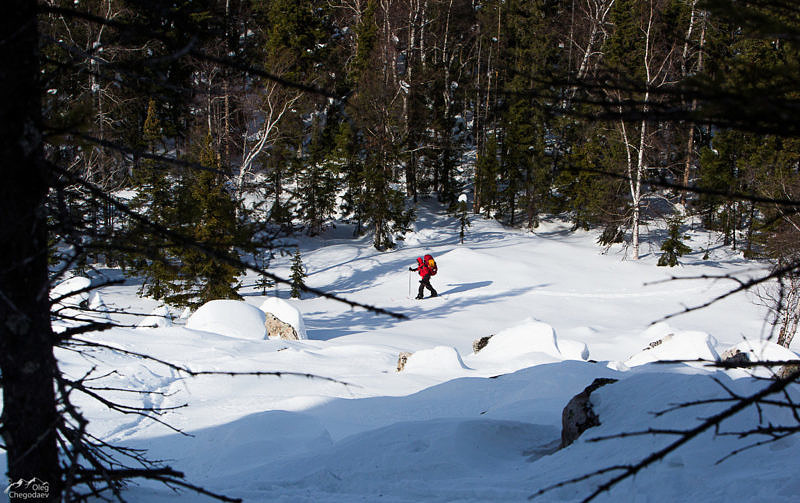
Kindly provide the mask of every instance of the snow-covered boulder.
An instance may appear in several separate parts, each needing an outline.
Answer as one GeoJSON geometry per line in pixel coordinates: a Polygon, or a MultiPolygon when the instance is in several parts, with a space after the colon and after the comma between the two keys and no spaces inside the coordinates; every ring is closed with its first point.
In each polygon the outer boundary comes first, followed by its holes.
{"type": "Polygon", "coordinates": [[[154,328],[152,327],[164,328],[172,326],[172,318],[168,308],[165,306],[161,306],[154,309],[149,315],[145,317],[137,324],[137,328],[154,328]]]}
{"type": "Polygon", "coordinates": [[[77,276],[68,279],[54,286],[50,291],[50,297],[52,300],[59,299],[53,308],[64,307],[76,307],[87,304],[90,296],[90,292],[86,290],[91,286],[91,280],[85,277],[77,276]],[[72,295],[69,295],[74,292],[79,292],[72,295]]]}
{"type": "Polygon", "coordinates": [[[110,310],[106,305],[100,293],[95,291],[91,295],[88,301],[88,307],[90,312],[90,316],[94,321],[101,322],[108,322],[112,320],[109,314],[110,310]]]}
{"type": "Polygon", "coordinates": [[[656,361],[668,361],[679,360],[684,361],[701,359],[711,361],[719,360],[719,355],[716,350],[717,342],[714,337],[704,332],[694,331],[683,331],[685,332],[669,333],[657,341],[651,342],[649,346],[638,354],[634,355],[623,363],[628,367],[632,367],[656,361]]]}
{"type": "MultiPolygon", "coordinates": [[[[543,347],[537,346],[534,351],[548,354],[552,356],[559,357],[570,360],[587,360],[589,357],[589,350],[587,345],[580,341],[564,339],[557,339],[553,330],[553,337],[555,341],[555,351],[549,343],[550,337],[547,328],[539,326],[532,330],[532,334],[543,334],[547,342],[543,347]]],[[[491,335],[483,337],[474,340],[472,346],[475,355],[487,346],[494,336],[491,335]]],[[[498,344],[507,344],[511,350],[517,350],[514,348],[510,348],[512,339],[520,336],[521,332],[515,330],[512,335],[505,335],[506,341],[498,344]]],[[[530,347],[531,340],[527,340],[523,344],[516,346],[521,348],[530,347]]],[[[526,353],[531,351],[525,350],[526,353]]]]}
{"type": "Polygon", "coordinates": [[[190,329],[211,332],[235,338],[261,340],[266,339],[265,316],[263,311],[243,301],[231,300],[213,300],[203,305],[187,319],[186,327],[190,329]]]}
{"type": "Polygon", "coordinates": [[[741,342],[725,351],[725,353],[735,353],[737,350],[748,355],[750,361],[776,361],[793,360],[798,358],[797,354],[789,349],[767,340],[745,340],[741,342]]]}
{"type": "Polygon", "coordinates": [[[297,340],[303,340],[308,339],[302,315],[298,309],[288,302],[282,299],[275,297],[268,297],[261,305],[260,310],[264,313],[272,316],[265,316],[266,329],[269,337],[282,338],[293,338],[297,340]],[[289,337],[290,331],[280,323],[278,321],[288,325],[294,329],[295,337],[289,337]]]}
{"type": "Polygon", "coordinates": [[[85,277],[75,276],[64,281],[52,287],[49,294],[51,301],[56,301],[52,304],[51,312],[60,317],[53,324],[53,328],[56,332],[60,332],[68,327],[76,326],[87,323],[108,321],[106,313],[98,314],[92,313],[89,299],[91,294],[88,289],[91,285],[91,280],[85,277]]]}
{"type": "MultiPolygon", "coordinates": [[[[798,360],[798,355],[789,349],[767,340],[745,340],[729,348],[722,353],[722,360],[729,358],[737,358],[737,361],[751,362],[766,361],[779,361],[798,360]]],[[[760,377],[771,377],[774,372],[778,371],[778,368],[752,367],[745,370],[748,374],[760,377]]]]}
{"type": "Polygon", "coordinates": [[[420,350],[407,357],[404,369],[405,372],[419,373],[423,374],[458,373],[468,370],[456,348],[445,346],[438,346],[431,349],[420,350]]]}
{"type": "Polygon", "coordinates": [[[528,320],[521,324],[504,330],[496,334],[489,339],[487,345],[481,350],[480,355],[483,359],[499,360],[534,352],[546,354],[561,359],[562,355],[558,345],[556,333],[552,327],[548,324],[532,320],[528,320]]]}

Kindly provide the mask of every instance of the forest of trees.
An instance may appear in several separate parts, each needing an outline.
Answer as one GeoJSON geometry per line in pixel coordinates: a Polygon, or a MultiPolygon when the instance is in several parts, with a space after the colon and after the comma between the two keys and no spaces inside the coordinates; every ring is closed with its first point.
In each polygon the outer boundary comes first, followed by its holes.
{"type": "MultiPolygon", "coordinates": [[[[600,229],[600,245],[626,242],[630,259],[637,259],[652,229],[671,228],[665,247],[681,251],[680,228],[693,216],[749,258],[770,260],[780,288],[771,294],[781,343],[788,345],[798,325],[800,292],[800,127],[797,86],[800,76],[800,8],[791,0],[735,2],[717,0],[203,0],[12,0],[2,24],[3,105],[1,150],[9,177],[2,191],[3,223],[10,241],[27,243],[20,250],[4,250],[4,264],[25,264],[2,272],[0,313],[6,321],[0,347],[3,380],[25,379],[31,368],[54,368],[46,284],[65,272],[104,262],[144,279],[141,293],[174,305],[194,306],[214,298],[237,298],[237,279],[248,262],[266,270],[276,239],[295,232],[320,233],[335,220],[351,223],[357,234],[369,234],[377,250],[390,250],[414,220],[416,201],[433,196],[456,214],[459,196],[468,193],[471,212],[510,225],[535,228],[543,215],[560,215],[577,229],[600,229]]],[[[10,403],[56,411],[46,371],[37,396],[6,396],[2,431],[19,428],[21,437],[3,435],[12,461],[17,442],[56,443],[52,414],[22,427],[6,411],[10,403]]],[[[25,463],[51,466],[37,474],[61,480],[52,451],[45,460],[29,455],[12,473],[33,473],[25,463]]]]}
{"type": "MultiPolygon", "coordinates": [[[[109,193],[132,192],[131,206],[154,222],[197,239],[226,254],[256,253],[280,234],[301,231],[316,235],[336,219],[353,223],[357,233],[369,233],[377,250],[390,249],[414,219],[414,202],[432,195],[454,211],[459,194],[469,193],[473,212],[508,224],[536,228],[541,214],[561,214],[578,229],[601,228],[601,244],[627,242],[631,259],[637,259],[650,223],[698,215],[706,228],[721,232],[725,243],[749,256],[784,261],[796,251],[791,244],[799,223],[776,201],[797,199],[799,145],[790,126],[746,116],[714,117],[713,100],[703,100],[703,84],[713,83],[720,92],[747,88],[747,93],[725,99],[749,99],[759,107],[766,97],[790,98],[786,82],[799,63],[795,38],[746,30],[733,11],[719,16],[713,3],[690,0],[399,0],[271,0],[213,0],[167,4],[143,1],[97,0],[82,2],[77,16],[70,2],[50,2],[41,19],[46,86],[43,105],[53,131],[47,156],[109,193]]],[[[84,226],[90,239],[71,244],[89,252],[77,262],[107,260],[147,279],[143,293],[179,305],[235,295],[235,278],[241,270],[164,242],[146,240],[147,249],[122,250],[142,236],[141,226],[118,218],[114,207],[91,200],[88,212],[81,191],[65,183],[61,204],[84,226]]],[[[778,3],[773,21],[796,29],[797,8],[778,3]]]]}

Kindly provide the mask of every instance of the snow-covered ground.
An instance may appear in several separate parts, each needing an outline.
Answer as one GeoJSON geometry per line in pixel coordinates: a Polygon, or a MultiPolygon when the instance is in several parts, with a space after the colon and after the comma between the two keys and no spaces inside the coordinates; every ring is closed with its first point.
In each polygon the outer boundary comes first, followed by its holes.
{"type": "MultiPolygon", "coordinates": [[[[366,239],[350,239],[346,225],[317,239],[300,239],[308,285],[406,316],[396,320],[319,297],[286,301],[301,312],[307,341],[264,340],[256,310],[216,308],[195,319],[158,323],[165,310],[149,299],[137,299],[135,281],[99,290],[105,306],[149,314],[148,324],[159,328],[118,328],[86,337],[108,345],[146,354],[198,371],[272,371],[309,373],[322,378],[207,375],[191,378],[163,365],[100,350],[87,357],[61,351],[58,355],[66,372],[77,378],[97,364],[96,375],[115,369],[102,383],[158,392],[141,396],[110,395],[115,399],[145,406],[186,406],[159,418],[192,435],[187,437],[139,416],[121,416],[90,400],[79,400],[95,434],[108,441],[148,449],[152,458],[165,460],[193,483],[248,501],[325,502],[476,502],[525,501],[539,489],[613,465],[630,464],[672,441],[675,437],[646,435],[591,442],[590,438],[655,428],[688,428],[726,406],[717,402],[654,416],[680,402],[728,396],[723,388],[746,395],[766,385],[741,370],[717,371],[698,364],[652,364],[653,360],[713,358],[736,345],[766,359],[795,355],[765,343],[765,310],[748,294],[737,295],[702,309],[660,322],[663,317],[703,303],[735,286],[731,281],[669,280],[673,276],[733,274],[741,278],[758,273],[757,265],[712,242],[709,259],[702,259],[709,235],[694,233],[693,252],[676,268],[656,267],[657,244],[638,262],[627,260],[619,247],[603,253],[593,232],[570,232],[563,222],[546,222],[532,234],[476,217],[463,244],[458,244],[457,222],[431,206],[422,209],[415,230],[394,251],[379,254],[366,239]],[[591,395],[602,425],[588,431],[572,445],[559,451],[562,407],[598,376],[620,379],[591,395]],[[431,280],[440,297],[415,301],[417,282],[407,271],[424,252],[435,255],[440,272],[431,280]],[[482,352],[472,354],[473,340],[497,333],[482,352]],[[399,352],[413,352],[402,372],[396,371],[399,352]],[[664,344],[643,352],[650,342],[666,337],[664,344]]],[[[800,495],[798,440],[792,437],[716,462],[745,443],[735,437],[705,433],[662,461],[600,496],[599,501],[787,501],[800,495]]],[[[206,500],[193,493],[176,493],[144,482],[127,490],[126,499],[136,502],[206,500]]],[[[540,501],[580,501],[615,472],[547,492],[540,501]]],[[[758,425],[759,410],[748,410],[723,423],[722,431],[737,431],[758,425]]],[[[761,424],[796,424],[788,410],[761,408],[761,424]]],[[[241,292],[252,307],[265,304],[249,275],[241,292]]],[[[288,277],[289,256],[273,261],[273,272],[288,277]]],[[[283,285],[269,294],[287,299],[289,288],[283,285]]]]}

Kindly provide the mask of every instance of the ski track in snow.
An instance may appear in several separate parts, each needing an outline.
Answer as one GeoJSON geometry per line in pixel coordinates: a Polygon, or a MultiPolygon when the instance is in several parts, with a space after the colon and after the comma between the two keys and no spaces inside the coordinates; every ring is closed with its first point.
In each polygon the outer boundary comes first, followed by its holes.
{"type": "Polygon", "coordinates": [[[597,298],[605,299],[651,297],[665,297],[708,290],[704,287],[697,287],[693,288],[689,288],[665,290],[645,290],[638,292],[620,292],[616,293],[610,292],[564,292],[544,290],[538,290],[527,292],[523,295],[562,297],[597,298]]]}

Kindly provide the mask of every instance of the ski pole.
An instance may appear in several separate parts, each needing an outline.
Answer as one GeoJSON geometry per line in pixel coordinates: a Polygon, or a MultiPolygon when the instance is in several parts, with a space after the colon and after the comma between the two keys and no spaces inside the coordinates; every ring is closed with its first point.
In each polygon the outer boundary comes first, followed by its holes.
{"type": "Polygon", "coordinates": [[[412,271],[409,271],[408,277],[409,279],[408,292],[408,296],[410,299],[412,287],[412,271]]]}

